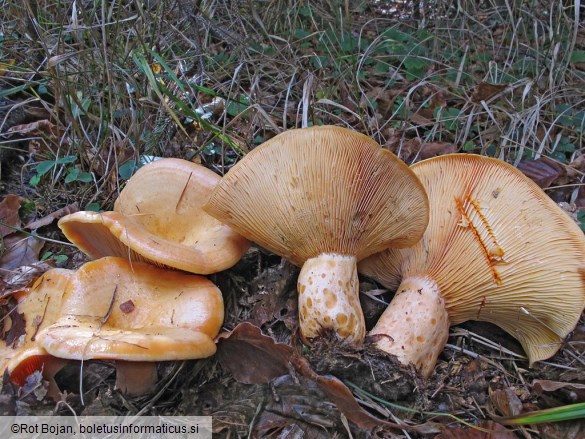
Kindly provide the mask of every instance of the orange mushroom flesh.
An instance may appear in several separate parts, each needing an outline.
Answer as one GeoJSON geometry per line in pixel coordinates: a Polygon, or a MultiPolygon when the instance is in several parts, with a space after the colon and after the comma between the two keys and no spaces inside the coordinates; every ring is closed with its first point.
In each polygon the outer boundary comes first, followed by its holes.
{"type": "Polygon", "coordinates": [[[210,274],[230,268],[237,262],[249,247],[249,242],[226,225],[221,223],[204,212],[201,208],[221,177],[204,167],[182,159],[160,159],[144,166],[130,179],[116,201],[113,212],[96,213],[82,211],[60,218],[59,225],[66,237],[82,251],[93,258],[116,256],[199,274],[210,274]]]}
{"type": "Polygon", "coordinates": [[[395,156],[368,137],[345,128],[326,126],[286,131],[257,147],[232,168],[216,187],[204,209],[245,237],[302,267],[298,280],[300,334],[306,341],[316,337],[324,330],[333,330],[339,338],[355,344],[361,343],[365,335],[365,323],[360,305],[356,262],[371,254],[389,247],[403,247],[411,245],[420,239],[428,221],[428,200],[420,183],[409,168],[395,156]]]}
{"type": "Polygon", "coordinates": [[[480,156],[454,154],[426,160],[411,166],[430,196],[430,222],[422,240],[412,248],[397,250],[391,249],[364,259],[358,266],[359,271],[392,289],[401,281],[394,298],[370,333],[377,336],[378,348],[397,356],[402,363],[415,365],[425,377],[431,374],[437,359],[447,340],[449,326],[472,320],[486,321],[497,325],[519,340],[527,354],[530,364],[550,357],[556,353],[567,334],[574,328],[585,305],[585,239],[583,233],[571,218],[563,211],[533,182],[516,169],[502,161],[480,156]]]}
{"type": "Polygon", "coordinates": [[[76,273],[64,294],[61,317],[53,324],[38,333],[37,340],[50,354],[61,358],[81,360],[100,359],[118,361],[117,387],[132,395],[141,394],[154,385],[156,380],[156,361],[165,361],[205,358],[214,354],[216,349],[213,338],[217,335],[223,321],[223,302],[221,291],[205,277],[162,269],[144,263],[132,262],[122,258],[107,257],[84,264],[76,273]]]}
{"type": "Polygon", "coordinates": [[[20,314],[25,321],[24,333],[11,346],[6,348],[7,358],[4,367],[8,370],[11,381],[22,387],[30,375],[36,371],[40,371],[44,379],[48,381],[48,395],[57,401],[59,397],[59,389],[54,379],[54,375],[65,365],[66,361],[49,355],[37,342],[36,336],[39,331],[55,322],[60,314],[62,296],[73,272],[65,269],[53,269],[46,272],[35,281],[31,287],[13,294],[17,301],[17,306],[14,312],[20,314]]]}

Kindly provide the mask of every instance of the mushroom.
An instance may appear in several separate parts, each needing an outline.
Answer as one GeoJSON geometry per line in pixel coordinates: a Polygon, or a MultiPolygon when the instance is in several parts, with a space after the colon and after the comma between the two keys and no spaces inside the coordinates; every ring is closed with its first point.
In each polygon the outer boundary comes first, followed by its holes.
{"type": "Polygon", "coordinates": [[[226,174],[214,190],[203,209],[250,240],[302,267],[298,280],[300,333],[305,341],[318,336],[323,329],[332,330],[342,339],[355,344],[361,343],[365,335],[364,317],[360,305],[356,262],[388,247],[407,247],[420,239],[428,221],[428,200],[420,183],[409,168],[394,155],[366,136],[342,127],[323,126],[287,131],[274,137],[249,153],[226,174]]]}
{"type": "Polygon", "coordinates": [[[157,378],[155,361],[166,361],[205,358],[215,354],[216,348],[213,338],[218,333],[223,321],[223,301],[221,293],[215,285],[204,277],[155,267],[151,265],[115,257],[106,257],[85,264],[78,270],[64,293],[60,319],[37,334],[38,343],[50,354],[60,358],[80,360],[99,359],[116,360],[117,374],[116,387],[131,395],[147,393],[155,383],[157,378]]]}
{"type": "Polygon", "coordinates": [[[235,265],[249,246],[249,242],[225,225],[205,213],[201,208],[221,177],[204,167],[185,160],[168,158],[157,160],[142,167],[128,182],[115,203],[113,212],[100,213],[81,211],[62,217],[58,223],[66,237],[82,251],[94,259],[106,256],[117,256],[200,274],[209,274],[224,270],[235,265]]]}
{"type": "MultiPolygon", "coordinates": [[[[54,375],[65,365],[66,361],[52,356],[39,346],[36,337],[39,331],[55,322],[59,315],[63,293],[72,275],[73,271],[56,268],[48,271],[38,278],[30,288],[18,291],[12,294],[17,301],[17,305],[13,312],[21,315],[25,322],[22,334],[5,349],[6,361],[4,366],[8,372],[11,381],[22,387],[26,382],[29,375],[36,371],[41,371],[43,378],[49,382],[47,394],[54,399],[59,399],[59,389],[54,379],[54,375]]],[[[12,314],[8,320],[11,325],[15,323],[18,317],[12,314]]]]}
{"type": "Polygon", "coordinates": [[[430,222],[422,240],[410,249],[391,249],[362,260],[357,270],[392,289],[401,281],[394,298],[370,333],[377,336],[379,348],[398,357],[403,364],[413,363],[425,378],[430,375],[448,337],[448,327],[470,320],[486,321],[499,326],[519,341],[527,354],[530,365],[537,361],[549,358],[557,352],[565,336],[574,328],[585,305],[585,239],[583,233],[571,218],[548,197],[536,184],[512,166],[500,160],[475,155],[451,154],[423,161],[411,166],[427,191],[430,202],[430,222]]]}

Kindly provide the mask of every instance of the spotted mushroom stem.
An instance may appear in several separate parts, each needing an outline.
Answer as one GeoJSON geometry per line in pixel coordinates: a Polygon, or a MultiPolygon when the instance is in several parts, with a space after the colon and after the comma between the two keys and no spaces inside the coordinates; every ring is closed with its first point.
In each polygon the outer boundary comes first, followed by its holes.
{"type": "Polygon", "coordinates": [[[299,308],[299,320],[301,336],[305,341],[318,336],[323,330],[332,329],[340,338],[356,345],[361,344],[365,336],[365,322],[359,299],[359,283],[357,274],[356,257],[330,253],[325,253],[305,261],[298,278],[299,308]]]}
{"type": "Polygon", "coordinates": [[[447,341],[450,323],[444,300],[437,284],[434,280],[424,277],[411,277],[402,281],[395,296],[374,327],[369,335],[378,335],[377,348],[396,356],[401,363],[407,365],[412,363],[422,376],[426,378],[432,373],[437,359],[447,341]]]}

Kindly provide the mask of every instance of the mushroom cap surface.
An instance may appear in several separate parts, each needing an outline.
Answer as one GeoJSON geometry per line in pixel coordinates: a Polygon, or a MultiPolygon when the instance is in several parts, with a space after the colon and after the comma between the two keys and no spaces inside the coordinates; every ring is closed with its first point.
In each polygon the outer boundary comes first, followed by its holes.
{"type": "Polygon", "coordinates": [[[389,288],[395,288],[402,279],[418,277],[431,279],[438,283],[452,325],[471,320],[487,321],[499,326],[520,341],[531,363],[548,358],[556,353],[565,337],[575,326],[585,305],[585,238],[578,225],[532,181],[511,165],[499,160],[476,155],[450,154],[415,163],[412,168],[426,189],[430,202],[430,221],[423,238],[410,249],[390,249],[363,260],[358,266],[360,273],[370,276],[389,288]]]}
{"type": "Polygon", "coordinates": [[[55,322],[60,316],[62,298],[66,288],[74,272],[66,269],[54,268],[41,275],[30,287],[14,293],[17,303],[15,313],[21,314],[25,322],[23,334],[9,346],[4,347],[4,360],[1,364],[1,369],[7,368],[11,380],[22,387],[28,375],[37,370],[52,368],[51,364],[57,365],[57,371],[64,363],[52,357],[38,344],[36,337],[39,331],[55,322]]]}
{"type": "Polygon", "coordinates": [[[52,325],[39,332],[36,339],[50,354],[67,359],[106,359],[136,361],[159,361],[204,358],[214,354],[216,349],[213,339],[218,333],[223,321],[223,299],[220,291],[213,283],[204,277],[155,267],[151,265],[115,257],[107,257],[84,264],[76,273],[63,296],[62,316],[52,325]]]}
{"type": "Polygon", "coordinates": [[[116,201],[113,212],[96,213],[92,212],[76,212],[60,219],[59,225],[66,237],[82,251],[91,257],[118,256],[162,266],[167,266],[198,274],[208,274],[224,270],[236,264],[249,246],[249,242],[230,228],[204,212],[202,207],[221,177],[204,167],[181,159],[159,159],[146,165],[132,176],[116,201]]]}
{"type": "Polygon", "coordinates": [[[428,201],[423,188],[408,166],[369,137],[348,129],[334,126],[287,130],[252,150],[224,176],[213,192],[204,208],[208,213],[231,226],[237,232],[265,248],[290,260],[300,266],[308,259],[323,253],[332,253],[356,256],[358,260],[389,247],[405,247],[413,244],[421,237],[428,222],[428,201]]]}

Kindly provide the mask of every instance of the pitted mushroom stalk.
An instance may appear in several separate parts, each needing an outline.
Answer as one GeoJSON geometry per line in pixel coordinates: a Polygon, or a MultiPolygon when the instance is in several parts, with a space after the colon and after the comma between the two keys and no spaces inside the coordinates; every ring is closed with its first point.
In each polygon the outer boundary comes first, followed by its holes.
{"type": "Polygon", "coordinates": [[[449,326],[472,320],[486,321],[497,325],[519,340],[527,354],[530,365],[537,361],[549,358],[557,352],[566,336],[576,325],[585,305],[585,236],[576,223],[533,182],[515,168],[500,160],[474,155],[454,154],[426,160],[411,166],[427,191],[430,202],[430,223],[422,239],[414,247],[398,250],[392,249],[371,256],[359,263],[358,270],[389,288],[398,288],[394,298],[370,333],[375,335],[379,348],[398,357],[402,363],[415,365],[425,377],[431,374],[437,359],[447,340],[449,326]]]}
{"type": "Polygon", "coordinates": [[[102,359],[116,361],[118,372],[116,385],[122,391],[131,395],[138,395],[151,390],[157,379],[156,362],[205,358],[215,354],[216,348],[214,340],[223,322],[223,301],[221,293],[215,285],[204,277],[171,270],[161,269],[147,264],[114,257],[106,257],[85,264],[75,274],[64,293],[61,316],[58,320],[38,333],[37,342],[51,355],[62,358],[78,360],[102,359]]]}
{"type": "Polygon", "coordinates": [[[248,239],[302,267],[298,285],[301,335],[306,341],[316,337],[325,330],[333,330],[340,339],[356,344],[363,342],[365,331],[364,317],[360,307],[356,262],[385,248],[410,246],[419,240],[428,222],[428,200],[422,187],[410,169],[394,155],[366,136],[344,128],[324,126],[288,131],[278,135],[257,147],[234,166],[215,188],[204,210],[248,239]]]}
{"type": "Polygon", "coordinates": [[[205,167],[185,160],[168,158],[157,160],[146,165],[132,176],[116,201],[113,212],[77,212],[61,218],[58,223],[65,236],[83,252],[94,259],[106,256],[116,256],[164,267],[170,267],[197,274],[209,274],[225,270],[236,264],[249,247],[250,243],[231,229],[205,213],[202,208],[220,177],[205,167]]]}
{"type": "Polygon", "coordinates": [[[359,343],[365,337],[365,323],[359,300],[359,283],[357,272],[356,257],[325,253],[307,260],[303,266],[298,278],[299,321],[305,338],[317,337],[322,327],[331,328],[344,339],[354,343],[359,343]]]}
{"type": "Polygon", "coordinates": [[[402,364],[412,363],[420,372],[425,377],[429,376],[439,355],[443,349],[448,339],[450,322],[445,306],[445,302],[435,281],[429,278],[421,277],[411,277],[402,282],[392,301],[370,333],[370,335],[378,335],[377,345],[379,349],[394,354],[402,364]]]}

